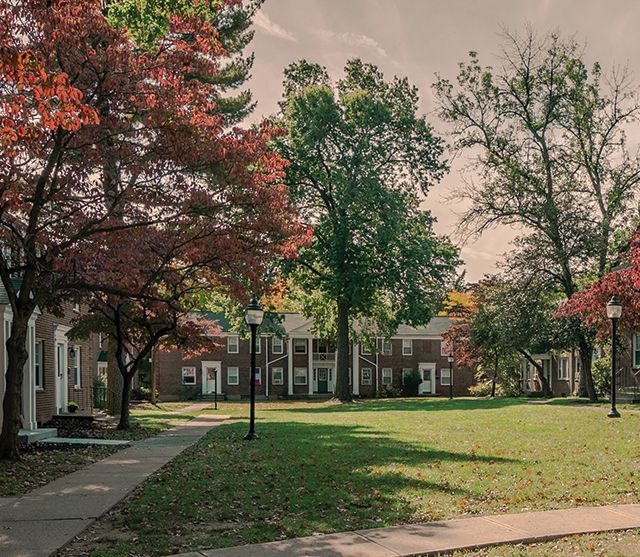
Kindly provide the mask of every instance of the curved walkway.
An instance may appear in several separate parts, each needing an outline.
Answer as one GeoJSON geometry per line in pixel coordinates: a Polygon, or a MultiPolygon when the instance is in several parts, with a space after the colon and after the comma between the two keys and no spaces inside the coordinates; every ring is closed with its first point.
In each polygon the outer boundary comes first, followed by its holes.
{"type": "Polygon", "coordinates": [[[634,505],[614,505],[595,507],[582,507],[567,509],[465,518],[420,524],[314,536],[268,543],[194,552],[173,557],[396,557],[423,556],[509,543],[527,543],[546,540],[570,535],[640,528],[640,504],[634,505]]]}
{"type": "Polygon", "coordinates": [[[67,475],[21,497],[5,500],[0,506],[0,557],[46,557],[64,545],[90,525],[93,521],[113,507],[149,476],[199,440],[214,427],[218,426],[228,417],[205,414],[165,431],[155,437],[132,443],[132,446],[74,473],[67,475]]]}

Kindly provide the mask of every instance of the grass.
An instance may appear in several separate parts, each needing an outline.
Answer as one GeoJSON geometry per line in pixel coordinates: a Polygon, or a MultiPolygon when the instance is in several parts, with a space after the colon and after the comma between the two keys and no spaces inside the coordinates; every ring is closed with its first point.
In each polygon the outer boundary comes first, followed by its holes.
{"type": "Polygon", "coordinates": [[[179,457],[100,522],[82,545],[73,544],[63,555],[88,554],[97,557],[161,555],[330,532],[450,518],[455,516],[572,507],[577,505],[639,502],[640,414],[629,413],[620,420],[606,419],[606,413],[559,405],[534,405],[520,399],[482,400],[375,400],[346,405],[307,402],[265,403],[258,405],[258,442],[245,443],[247,404],[221,403],[218,412],[233,417],[179,457]]]}
{"type": "Polygon", "coordinates": [[[48,446],[36,444],[22,450],[21,458],[19,462],[0,461],[0,497],[17,496],[27,493],[60,477],[73,472],[104,458],[117,451],[117,447],[97,446],[90,447],[48,446]]]}
{"type": "Polygon", "coordinates": [[[546,542],[526,545],[521,544],[498,546],[472,551],[456,552],[452,555],[459,557],[555,557],[559,555],[575,557],[602,557],[607,556],[614,557],[638,557],[640,545],[640,530],[621,532],[609,532],[597,534],[571,536],[546,542]]]}

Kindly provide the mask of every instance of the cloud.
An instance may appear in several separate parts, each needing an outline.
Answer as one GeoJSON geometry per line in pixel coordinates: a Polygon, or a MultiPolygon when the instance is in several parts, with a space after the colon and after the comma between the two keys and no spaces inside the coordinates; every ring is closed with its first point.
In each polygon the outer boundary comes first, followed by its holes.
{"type": "Polygon", "coordinates": [[[255,26],[263,30],[268,34],[281,39],[295,42],[297,40],[295,36],[278,24],[272,21],[264,11],[260,10],[254,15],[254,22],[255,26]]]}
{"type": "Polygon", "coordinates": [[[366,35],[349,32],[339,33],[325,29],[317,30],[317,35],[328,42],[340,42],[348,46],[372,50],[380,56],[385,58],[388,56],[386,52],[375,39],[366,35]]]}

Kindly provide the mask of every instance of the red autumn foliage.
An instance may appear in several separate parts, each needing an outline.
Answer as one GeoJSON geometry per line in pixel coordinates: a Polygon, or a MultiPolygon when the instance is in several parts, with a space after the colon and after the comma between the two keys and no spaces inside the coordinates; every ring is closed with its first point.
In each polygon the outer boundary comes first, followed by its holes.
{"type": "Polygon", "coordinates": [[[579,292],[561,306],[558,312],[560,316],[571,317],[577,317],[588,326],[594,326],[600,339],[606,339],[609,335],[610,322],[606,314],[606,305],[614,294],[623,305],[622,317],[619,322],[619,330],[629,332],[640,330],[640,231],[633,236],[628,252],[624,254],[623,261],[617,270],[612,271],[590,287],[579,292]]]}

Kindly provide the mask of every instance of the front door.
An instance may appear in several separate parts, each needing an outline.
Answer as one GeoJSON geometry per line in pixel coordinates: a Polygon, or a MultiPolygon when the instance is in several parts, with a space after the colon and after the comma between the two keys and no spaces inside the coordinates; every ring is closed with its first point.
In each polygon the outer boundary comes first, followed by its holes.
{"type": "Polygon", "coordinates": [[[204,361],[202,364],[202,394],[212,394],[214,393],[221,394],[221,362],[204,361]]]}
{"type": "Polygon", "coordinates": [[[67,410],[68,395],[67,386],[67,352],[65,343],[56,343],[55,366],[56,375],[55,379],[56,409],[58,413],[66,412],[67,410]]]}
{"type": "Polygon", "coordinates": [[[435,363],[420,363],[419,366],[419,370],[421,377],[421,381],[418,392],[423,395],[435,393],[435,363]]]}
{"type": "Polygon", "coordinates": [[[317,393],[328,393],[328,368],[317,368],[317,386],[318,384],[317,393]]]}

